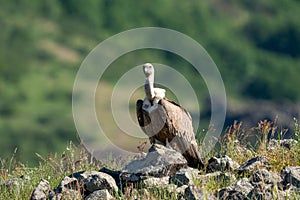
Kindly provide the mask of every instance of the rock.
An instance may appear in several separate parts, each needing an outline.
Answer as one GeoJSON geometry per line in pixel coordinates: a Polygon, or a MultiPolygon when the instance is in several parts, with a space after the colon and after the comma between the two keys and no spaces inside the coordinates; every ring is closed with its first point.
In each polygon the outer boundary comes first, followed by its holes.
{"type": "Polygon", "coordinates": [[[299,142],[293,139],[283,139],[281,140],[271,139],[268,144],[268,149],[270,150],[274,150],[278,148],[279,147],[284,147],[290,150],[294,145],[298,143],[299,142]]]}
{"type": "Polygon", "coordinates": [[[122,169],[121,178],[123,181],[136,182],[143,179],[148,176],[159,177],[170,176],[176,173],[181,168],[187,167],[187,162],[185,158],[178,152],[170,148],[158,144],[154,144],[149,150],[148,154],[144,159],[138,160],[134,160],[132,161],[122,169]]]}
{"type": "Polygon", "coordinates": [[[222,200],[243,200],[247,198],[247,196],[246,196],[240,192],[236,191],[229,190],[229,191],[225,188],[226,189],[221,189],[216,195],[217,199],[222,200]]]}
{"type": "Polygon", "coordinates": [[[216,195],[219,199],[246,199],[247,196],[252,189],[254,189],[248,178],[243,178],[241,179],[229,186],[225,188],[220,190],[216,195]]]}
{"type": "Polygon", "coordinates": [[[108,191],[107,189],[101,189],[103,190],[99,190],[95,191],[86,197],[85,200],[111,200],[115,199],[108,191]]]}
{"type": "Polygon", "coordinates": [[[34,200],[46,200],[48,196],[50,189],[51,189],[50,186],[49,182],[47,180],[41,179],[41,180],[38,185],[34,190],[32,193],[31,198],[29,199],[34,200]]]}
{"type": "Polygon", "coordinates": [[[256,157],[255,157],[251,159],[245,163],[237,169],[240,174],[242,173],[246,173],[254,171],[255,169],[262,168],[262,167],[269,168],[269,166],[270,166],[266,157],[262,156],[258,156],[256,157]]]}
{"type": "Polygon", "coordinates": [[[79,184],[77,179],[73,177],[74,178],[71,178],[67,176],[60,182],[60,183],[58,187],[55,189],[55,193],[62,193],[66,191],[72,190],[79,191],[81,188],[79,184]]]}
{"type": "Polygon", "coordinates": [[[290,150],[292,147],[298,143],[298,141],[293,139],[282,139],[284,140],[280,140],[280,146],[283,147],[284,147],[290,150]]]}
{"type": "Polygon", "coordinates": [[[68,199],[77,200],[81,200],[82,198],[82,197],[79,191],[73,190],[66,190],[61,193],[56,193],[53,195],[49,196],[50,200],[67,200],[65,199],[70,200],[68,199]]]}
{"type": "Polygon", "coordinates": [[[240,192],[245,195],[247,195],[253,188],[253,187],[250,182],[248,178],[243,178],[239,180],[230,186],[228,187],[232,190],[234,190],[240,192]]]}
{"type": "Polygon", "coordinates": [[[256,183],[271,184],[275,185],[279,182],[281,181],[281,177],[277,174],[269,171],[265,169],[260,169],[256,171],[255,171],[252,176],[252,184],[256,183]]]}
{"type": "Polygon", "coordinates": [[[19,186],[19,179],[17,178],[13,178],[5,181],[0,182],[0,185],[1,187],[4,186],[7,188],[11,188],[15,186],[19,186]]]}
{"type": "Polygon", "coordinates": [[[20,187],[20,184],[23,185],[25,181],[30,181],[31,179],[29,175],[23,175],[18,178],[14,178],[4,181],[0,181],[0,187],[6,186],[5,187],[9,189],[10,189],[14,187],[20,187]]]}
{"type": "Polygon", "coordinates": [[[255,187],[257,188],[252,189],[247,196],[248,199],[261,200],[270,200],[274,199],[274,198],[271,191],[264,191],[259,188],[255,187]]]}
{"type": "Polygon", "coordinates": [[[240,167],[240,165],[236,162],[234,161],[229,157],[225,155],[226,156],[222,157],[216,158],[218,157],[211,157],[213,158],[209,159],[207,169],[206,167],[206,172],[209,173],[218,171],[222,171],[223,172],[228,170],[231,171],[236,169],[240,167]]]}
{"type": "Polygon", "coordinates": [[[80,181],[81,175],[81,174],[85,172],[86,171],[81,171],[73,173],[68,176],[70,178],[75,178],[79,181],[80,181]]]}
{"type": "Polygon", "coordinates": [[[195,186],[188,186],[185,190],[183,198],[186,199],[190,200],[194,200],[211,199],[217,199],[212,194],[204,193],[206,192],[202,189],[198,188],[195,186]]]}
{"type": "Polygon", "coordinates": [[[177,172],[170,178],[170,182],[175,184],[179,187],[183,186],[181,185],[186,185],[193,184],[194,180],[197,179],[198,173],[199,175],[199,170],[192,168],[188,167],[190,168],[183,168],[181,169],[177,172]]]}
{"type": "Polygon", "coordinates": [[[80,175],[80,182],[83,183],[85,190],[91,193],[97,190],[101,190],[106,189],[110,192],[114,191],[118,191],[118,188],[115,181],[111,176],[107,174],[102,172],[92,171],[87,171],[89,172],[85,172],[80,175]]]}
{"type": "Polygon", "coordinates": [[[81,199],[81,194],[83,193],[83,189],[80,185],[77,179],[73,177],[73,178],[66,176],[60,183],[56,189],[55,188],[54,193],[50,193],[49,198],[52,200],[71,199],[81,199]]]}
{"type": "Polygon", "coordinates": [[[177,194],[181,194],[184,195],[185,189],[189,186],[187,185],[183,185],[181,186],[176,188],[176,192],[177,194]]]}
{"type": "Polygon", "coordinates": [[[281,169],[281,176],[285,185],[290,184],[297,188],[300,188],[300,166],[293,166],[289,167],[285,167],[282,171],[281,169]]]}
{"type": "Polygon", "coordinates": [[[104,167],[100,169],[99,172],[102,172],[107,174],[114,178],[115,181],[119,189],[120,187],[121,189],[121,181],[120,177],[121,171],[115,171],[108,169],[104,167]]]}
{"type": "Polygon", "coordinates": [[[155,177],[149,177],[144,180],[143,181],[144,185],[147,187],[156,187],[163,188],[168,186],[169,182],[169,177],[167,176],[168,177],[163,177],[159,178],[155,177]]]}
{"type": "Polygon", "coordinates": [[[277,189],[276,186],[277,185],[269,184],[265,184],[262,182],[259,184],[256,183],[254,189],[253,188],[247,196],[248,199],[261,199],[268,200],[277,199],[281,200],[281,199],[285,200],[286,199],[291,199],[290,196],[289,192],[285,192],[277,189]]]}

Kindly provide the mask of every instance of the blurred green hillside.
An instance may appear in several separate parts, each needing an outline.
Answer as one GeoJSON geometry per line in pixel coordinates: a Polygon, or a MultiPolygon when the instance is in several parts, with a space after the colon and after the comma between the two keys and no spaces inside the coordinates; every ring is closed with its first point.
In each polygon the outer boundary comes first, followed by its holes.
{"type": "MultiPolygon", "coordinates": [[[[255,99],[265,100],[279,103],[286,102],[300,103],[300,97],[300,33],[300,1],[292,0],[281,1],[259,0],[249,0],[241,1],[233,0],[223,1],[219,0],[205,1],[165,1],[161,0],[145,1],[125,1],[105,0],[101,1],[87,0],[83,1],[59,0],[44,1],[34,0],[12,0],[8,1],[0,0],[0,154],[0,158],[10,157],[17,147],[17,155],[22,161],[36,162],[35,152],[44,155],[50,152],[62,152],[70,139],[79,142],[72,116],[72,88],[76,73],[85,56],[99,43],[110,36],[129,29],[148,26],[155,26],[173,29],[181,32],[195,39],[206,49],[218,66],[224,80],[228,97],[239,102],[255,99]]],[[[198,79],[190,65],[185,61],[172,54],[158,51],[146,50],[123,56],[112,65],[111,69],[107,71],[104,77],[109,84],[113,84],[123,72],[146,61],[157,62],[175,67],[186,76],[193,80],[198,79]],[[117,73],[118,66],[122,66],[121,70],[117,73]]],[[[208,94],[204,85],[197,85],[192,85],[198,90],[203,98],[208,94]]]]}

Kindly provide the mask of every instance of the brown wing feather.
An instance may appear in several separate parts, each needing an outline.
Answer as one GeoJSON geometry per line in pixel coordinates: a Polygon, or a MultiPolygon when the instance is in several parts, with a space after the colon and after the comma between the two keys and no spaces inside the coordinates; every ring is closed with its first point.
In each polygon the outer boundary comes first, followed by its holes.
{"type": "Polygon", "coordinates": [[[150,114],[142,109],[143,101],[138,99],[137,104],[137,116],[139,124],[144,132],[150,138],[150,142],[158,141],[166,146],[166,139],[173,148],[183,154],[183,156],[187,159],[189,166],[196,168],[203,167],[203,163],[200,155],[193,130],[192,123],[192,119],[189,113],[177,103],[165,98],[160,100],[158,104],[158,108],[152,111],[150,114]]]}
{"type": "Polygon", "coordinates": [[[203,163],[201,157],[195,137],[192,124],[192,119],[189,113],[183,108],[178,104],[170,100],[166,99],[161,99],[160,103],[166,111],[167,116],[167,120],[166,122],[168,126],[169,130],[175,137],[170,141],[169,141],[171,146],[178,151],[182,153],[188,162],[189,166],[197,168],[203,167],[203,163]]]}

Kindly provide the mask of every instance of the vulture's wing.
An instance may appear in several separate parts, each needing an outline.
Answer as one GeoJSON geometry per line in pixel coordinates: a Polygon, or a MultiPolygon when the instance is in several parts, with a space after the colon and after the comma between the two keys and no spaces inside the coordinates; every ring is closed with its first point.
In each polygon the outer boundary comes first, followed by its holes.
{"type": "Polygon", "coordinates": [[[184,155],[188,162],[190,167],[203,167],[203,163],[201,159],[201,156],[199,152],[198,147],[193,129],[192,123],[192,119],[190,115],[186,110],[176,103],[170,100],[166,99],[161,99],[160,103],[164,109],[166,114],[166,124],[168,128],[168,132],[172,133],[173,139],[169,142],[172,147],[184,155]]]}
{"type": "Polygon", "coordinates": [[[139,127],[144,127],[144,119],[142,110],[143,104],[143,100],[141,100],[139,99],[136,103],[136,113],[139,125],[141,126],[139,127]]]}

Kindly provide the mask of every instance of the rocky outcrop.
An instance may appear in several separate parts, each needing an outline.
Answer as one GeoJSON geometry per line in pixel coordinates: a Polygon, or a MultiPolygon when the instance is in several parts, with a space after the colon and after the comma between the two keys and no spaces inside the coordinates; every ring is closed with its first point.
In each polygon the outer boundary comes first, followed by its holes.
{"type": "MultiPolygon", "coordinates": [[[[52,190],[47,180],[41,180],[38,185],[32,193],[31,200],[46,199],[84,199],[88,200],[101,199],[117,199],[121,196],[125,198],[134,199],[144,198],[141,194],[145,195],[149,199],[155,199],[153,196],[158,189],[163,192],[166,197],[171,197],[177,199],[265,199],[292,199],[300,195],[300,166],[293,166],[283,168],[280,174],[275,173],[268,170],[270,165],[266,157],[258,156],[251,159],[240,166],[234,160],[227,156],[209,158],[205,172],[187,166],[187,162],[183,156],[175,150],[161,145],[155,144],[150,149],[145,157],[133,160],[120,171],[114,171],[107,168],[102,168],[98,171],[83,171],[77,172],[65,177],[57,187],[52,190]],[[212,184],[227,185],[213,193],[207,192],[215,189],[207,190],[206,186],[212,184]]],[[[17,183],[21,179],[13,179],[1,183],[5,186],[11,183],[17,183]]]]}
{"type": "Polygon", "coordinates": [[[137,182],[143,179],[148,176],[159,177],[163,177],[172,175],[182,168],[187,167],[187,162],[185,158],[178,152],[170,148],[158,144],[154,144],[149,150],[149,151],[145,158],[138,160],[134,160],[132,161],[122,169],[121,178],[123,181],[132,182],[137,182]]]}

